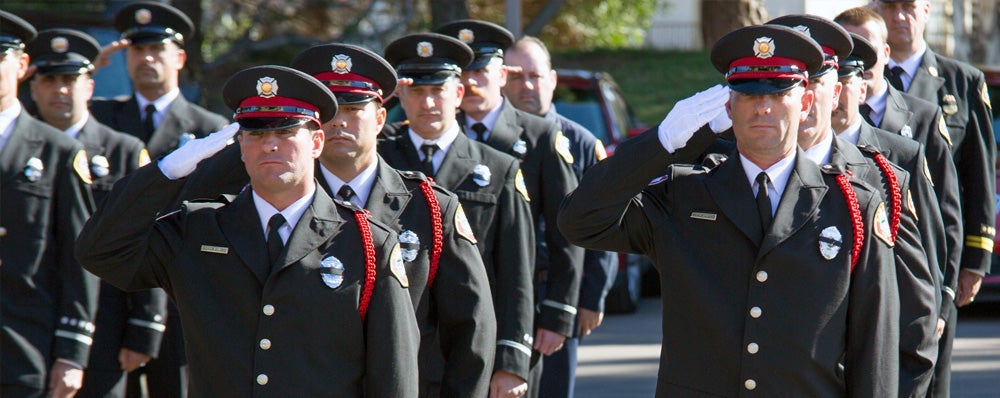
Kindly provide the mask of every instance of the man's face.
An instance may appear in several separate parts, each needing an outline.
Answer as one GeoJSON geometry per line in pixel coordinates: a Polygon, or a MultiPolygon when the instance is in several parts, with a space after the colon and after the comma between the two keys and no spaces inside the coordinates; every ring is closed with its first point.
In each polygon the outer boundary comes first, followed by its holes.
{"type": "Polygon", "coordinates": [[[836,108],[833,110],[831,123],[834,131],[839,133],[844,131],[850,126],[859,120],[859,107],[865,98],[866,90],[866,82],[857,74],[852,74],[849,76],[838,79],[843,88],[836,108]]]}
{"type": "Polygon", "coordinates": [[[519,47],[513,48],[506,54],[505,61],[507,65],[521,67],[521,72],[508,72],[507,81],[504,91],[505,96],[517,108],[536,115],[545,115],[549,110],[557,81],[556,71],[552,70],[548,59],[542,49],[532,43],[519,47]]]}
{"type": "Polygon", "coordinates": [[[27,72],[29,57],[21,51],[9,50],[0,54],[0,111],[14,104],[12,102],[17,101],[18,85],[19,81],[27,72]]]}
{"type": "Polygon", "coordinates": [[[313,178],[314,162],[320,155],[323,148],[324,134],[322,129],[312,130],[305,125],[281,130],[255,131],[243,131],[238,136],[243,160],[253,188],[258,191],[272,193],[305,183],[313,178]]]}
{"type": "Polygon", "coordinates": [[[32,78],[30,85],[32,98],[38,107],[38,111],[43,120],[50,124],[58,127],[71,125],[79,121],[87,111],[87,103],[93,94],[94,82],[87,74],[57,75],[39,75],[32,78]]]}
{"type": "Polygon", "coordinates": [[[904,2],[886,3],[879,1],[877,7],[888,28],[888,43],[893,47],[907,48],[918,42],[922,41],[927,22],[929,18],[930,6],[929,2],[925,0],[920,0],[912,2],[904,2]]]}
{"type": "Polygon", "coordinates": [[[890,48],[883,34],[883,29],[877,21],[869,21],[860,26],[848,25],[842,25],[846,30],[859,35],[869,40],[876,49],[877,56],[877,62],[869,70],[865,71],[863,76],[865,81],[870,85],[876,86],[884,79],[884,68],[888,62],[890,53],[890,48]]]}
{"type": "Polygon", "coordinates": [[[170,90],[177,86],[179,72],[184,66],[187,54],[172,41],[165,41],[156,43],[128,45],[126,52],[127,67],[131,79],[137,88],[145,88],[170,90]]]}
{"type": "Polygon", "coordinates": [[[480,69],[462,72],[462,83],[465,88],[465,95],[461,102],[461,109],[466,113],[478,119],[484,117],[486,113],[501,105],[503,99],[501,89],[506,85],[507,73],[500,59],[495,58],[484,67],[480,69]]]}
{"type": "Polygon", "coordinates": [[[804,91],[800,86],[782,93],[761,95],[751,95],[733,91],[726,107],[733,124],[734,132],[740,152],[751,159],[766,157],[781,156],[795,149],[798,125],[806,116],[812,102],[812,94],[804,91]]]}
{"type": "Polygon", "coordinates": [[[829,133],[831,116],[839,98],[842,87],[838,80],[836,71],[831,71],[818,78],[811,79],[805,91],[813,93],[814,101],[805,121],[799,125],[800,143],[805,147],[809,147],[808,143],[814,143],[820,140],[824,135],[829,133]]]}
{"type": "Polygon", "coordinates": [[[409,121],[409,129],[426,139],[435,139],[439,137],[456,123],[456,110],[463,101],[464,87],[453,78],[439,85],[427,85],[403,86],[399,92],[400,104],[403,108],[409,121]]]}
{"type": "Polygon", "coordinates": [[[373,156],[376,146],[376,139],[385,122],[386,110],[373,101],[357,104],[343,104],[338,107],[338,111],[334,118],[323,125],[323,129],[326,139],[320,160],[326,164],[334,164],[342,162],[352,162],[357,159],[373,156]]]}

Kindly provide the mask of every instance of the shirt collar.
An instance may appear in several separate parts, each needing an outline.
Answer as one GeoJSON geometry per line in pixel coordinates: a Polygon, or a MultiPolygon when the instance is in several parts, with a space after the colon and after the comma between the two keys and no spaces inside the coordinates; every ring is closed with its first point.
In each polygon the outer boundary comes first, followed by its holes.
{"type": "Polygon", "coordinates": [[[831,132],[822,140],[817,144],[808,149],[803,149],[803,154],[810,160],[819,165],[828,163],[831,151],[832,151],[833,133],[831,132]]]}
{"type": "Polygon", "coordinates": [[[886,105],[887,104],[888,90],[889,85],[887,83],[880,92],[875,93],[863,102],[871,108],[871,112],[869,116],[874,124],[880,125],[885,113],[886,105]]]}
{"type": "Polygon", "coordinates": [[[82,119],[65,130],[63,132],[73,138],[77,138],[84,125],[89,121],[89,112],[83,114],[82,119]]]}
{"type": "Polygon", "coordinates": [[[443,133],[437,140],[426,140],[411,130],[413,129],[408,130],[408,134],[415,148],[419,149],[423,144],[436,144],[439,149],[437,153],[447,153],[447,151],[454,142],[460,131],[458,124],[454,124],[451,128],[443,133]]]}
{"type": "Polygon", "coordinates": [[[838,138],[840,138],[848,142],[853,145],[857,145],[859,140],[860,134],[861,120],[860,122],[860,118],[856,123],[850,126],[844,131],[837,134],[838,138]]]}
{"type": "MultiPolygon", "coordinates": [[[[752,188],[754,186],[757,175],[762,171],[767,174],[776,195],[771,197],[780,199],[791,173],[796,155],[794,151],[792,153],[771,166],[767,170],[763,170],[740,153],[740,160],[749,183],[752,188]]],[[[779,200],[772,200],[773,207],[779,200]]]]}
{"type": "Polygon", "coordinates": [[[283,240],[287,241],[295,226],[313,200],[315,195],[315,186],[313,190],[294,202],[283,210],[279,212],[276,208],[261,197],[254,191],[252,191],[252,197],[259,216],[261,225],[265,235],[267,234],[267,225],[270,219],[275,214],[280,212],[287,222],[278,231],[283,240]]]}
{"type": "Polygon", "coordinates": [[[0,137],[7,137],[13,129],[14,122],[21,112],[22,110],[22,106],[19,101],[14,101],[14,104],[0,113],[0,137]]]}
{"type": "Polygon", "coordinates": [[[504,97],[499,105],[487,113],[483,120],[476,120],[467,114],[465,115],[467,130],[467,135],[474,140],[476,137],[476,133],[470,127],[476,123],[481,123],[488,128],[484,136],[484,140],[493,129],[505,104],[506,100],[504,97]]]}
{"type": "Polygon", "coordinates": [[[916,72],[920,65],[923,57],[927,49],[926,43],[924,43],[923,48],[901,62],[898,63],[890,58],[888,64],[888,68],[899,66],[903,69],[910,78],[914,77],[916,72]]]}
{"type": "Polygon", "coordinates": [[[139,106],[140,113],[143,113],[147,105],[151,103],[156,107],[156,114],[164,113],[169,106],[180,94],[179,88],[175,88],[162,96],[152,101],[144,97],[136,91],[135,96],[139,106]]]}
{"type": "Polygon", "coordinates": [[[364,208],[375,181],[376,172],[379,164],[379,158],[376,156],[374,161],[353,179],[349,182],[345,182],[330,171],[320,162],[321,174],[331,189],[334,197],[344,184],[348,184],[355,193],[355,197],[350,201],[360,207],[364,208]]]}

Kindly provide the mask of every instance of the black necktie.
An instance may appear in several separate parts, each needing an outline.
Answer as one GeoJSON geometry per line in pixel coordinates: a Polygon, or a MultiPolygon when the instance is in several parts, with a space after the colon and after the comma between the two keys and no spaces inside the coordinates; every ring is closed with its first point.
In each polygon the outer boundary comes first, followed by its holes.
{"type": "Polygon", "coordinates": [[[867,104],[859,104],[859,114],[863,117],[865,121],[872,125],[878,127],[873,121],[871,117],[872,108],[867,104]]]}
{"type": "Polygon", "coordinates": [[[480,142],[485,142],[485,134],[488,128],[482,123],[475,123],[471,128],[476,134],[476,140],[480,142]]]}
{"type": "Polygon", "coordinates": [[[154,115],[156,111],[156,107],[152,104],[148,104],[145,108],[145,116],[143,120],[143,127],[146,134],[147,139],[152,136],[155,130],[154,115]]]}
{"type": "Polygon", "coordinates": [[[279,212],[269,219],[268,224],[267,246],[270,263],[272,267],[274,267],[283,248],[283,242],[277,230],[287,221],[279,212]]]}
{"type": "Polygon", "coordinates": [[[420,149],[424,156],[423,163],[424,172],[427,176],[432,177],[434,176],[433,156],[437,151],[439,147],[435,144],[422,144],[420,149]]]}
{"type": "Polygon", "coordinates": [[[770,180],[765,172],[760,172],[756,178],[756,182],[758,186],[758,191],[756,197],[756,203],[760,218],[762,229],[766,235],[772,222],[771,203],[769,198],[767,182],[770,180]]]}
{"type": "Polygon", "coordinates": [[[890,68],[887,67],[886,76],[891,85],[898,90],[906,92],[905,91],[901,76],[906,72],[900,66],[897,66],[890,68]]]}
{"type": "Polygon", "coordinates": [[[345,201],[350,201],[352,197],[356,195],[352,188],[348,184],[344,184],[338,191],[337,194],[338,198],[345,201]]]}

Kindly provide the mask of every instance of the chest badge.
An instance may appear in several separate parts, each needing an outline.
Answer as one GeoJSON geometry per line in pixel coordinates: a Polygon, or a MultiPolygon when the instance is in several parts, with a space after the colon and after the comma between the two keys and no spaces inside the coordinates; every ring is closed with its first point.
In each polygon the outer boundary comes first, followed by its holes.
{"type": "Polygon", "coordinates": [[[401,251],[401,257],[406,262],[411,262],[415,260],[418,254],[420,246],[419,236],[411,230],[406,230],[399,234],[398,239],[401,251]]]}
{"type": "Polygon", "coordinates": [[[31,182],[36,182],[41,178],[44,167],[42,162],[39,158],[33,157],[27,161],[24,171],[24,174],[27,180],[31,182]]]}
{"type": "Polygon", "coordinates": [[[473,169],[473,180],[478,186],[483,187],[490,185],[491,171],[488,166],[481,164],[477,164],[473,169]]]}
{"type": "Polygon", "coordinates": [[[901,128],[900,133],[901,135],[908,138],[913,138],[913,133],[911,128],[909,125],[905,125],[901,128]]]}
{"type": "Polygon", "coordinates": [[[843,243],[842,236],[839,230],[834,226],[830,226],[821,231],[819,239],[819,251],[823,258],[827,260],[832,260],[838,255],[843,243]]]}
{"type": "Polygon", "coordinates": [[[328,256],[321,261],[320,266],[320,272],[323,283],[332,289],[338,288],[342,283],[344,279],[343,275],[344,271],[344,266],[340,260],[333,256],[328,256]]]}
{"type": "Polygon", "coordinates": [[[522,139],[519,139],[519,140],[515,142],[512,148],[513,152],[515,152],[518,156],[522,157],[526,154],[527,150],[527,146],[526,142],[522,139]]]}
{"type": "Polygon", "coordinates": [[[92,175],[98,178],[107,176],[110,172],[110,164],[107,158],[101,155],[97,155],[92,157],[90,162],[92,175]]]}

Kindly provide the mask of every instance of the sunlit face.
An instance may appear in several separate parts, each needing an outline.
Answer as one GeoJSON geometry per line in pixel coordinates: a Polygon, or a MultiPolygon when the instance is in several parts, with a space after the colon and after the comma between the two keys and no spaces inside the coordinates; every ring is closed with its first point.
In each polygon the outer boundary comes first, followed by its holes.
{"type": "Polygon", "coordinates": [[[243,131],[238,136],[243,160],[254,190],[263,193],[276,193],[293,186],[300,186],[312,180],[315,160],[320,156],[323,148],[324,134],[322,129],[313,130],[307,127],[312,123],[306,125],[280,130],[254,131],[243,131]]]}
{"type": "Polygon", "coordinates": [[[507,77],[507,83],[504,89],[504,95],[518,109],[537,115],[543,115],[548,113],[557,81],[556,72],[552,69],[547,56],[543,50],[536,45],[528,43],[519,47],[511,48],[504,58],[507,65],[521,67],[521,72],[509,71],[507,77]]]}
{"type": "Polygon", "coordinates": [[[849,76],[838,79],[843,87],[837,106],[833,111],[831,122],[834,131],[839,133],[845,131],[848,127],[857,122],[860,116],[859,111],[859,107],[865,98],[866,90],[866,81],[856,74],[852,74],[849,76]]]}
{"type": "Polygon", "coordinates": [[[733,91],[726,106],[729,115],[733,122],[733,128],[739,151],[749,158],[764,158],[784,155],[793,151],[796,145],[798,125],[806,116],[812,102],[812,94],[799,87],[781,93],[762,95],[745,94],[733,91]]]}
{"type": "Polygon", "coordinates": [[[336,116],[322,126],[325,134],[325,143],[320,160],[325,164],[336,164],[342,162],[353,162],[358,159],[368,159],[375,155],[376,140],[385,122],[387,111],[373,100],[358,104],[340,104],[336,116]]]}
{"type": "Polygon", "coordinates": [[[33,77],[30,83],[31,95],[38,109],[39,114],[45,122],[58,128],[64,130],[80,120],[87,113],[87,103],[93,95],[94,82],[87,74],[39,75],[33,77]]]}
{"type": "Polygon", "coordinates": [[[409,129],[425,139],[436,139],[457,123],[456,117],[457,109],[463,101],[464,87],[456,79],[452,78],[439,85],[429,85],[403,86],[399,91],[400,104],[403,108],[409,121],[409,129]]]}
{"type": "Polygon", "coordinates": [[[20,51],[8,50],[0,54],[0,110],[6,109],[11,106],[17,101],[18,87],[19,80],[24,77],[28,67],[29,56],[20,51]]]}
{"type": "Polygon", "coordinates": [[[500,58],[495,58],[483,68],[462,72],[462,83],[465,88],[465,95],[461,102],[461,109],[467,114],[477,119],[481,119],[487,113],[502,104],[503,98],[501,90],[506,85],[507,73],[500,58]]]}
{"type": "Polygon", "coordinates": [[[863,76],[868,85],[872,87],[882,87],[884,76],[884,69],[889,60],[890,48],[883,33],[885,30],[878,21],[869,21],[860,26],[848,25],[842,26],[848,31],[859,35],[869,40],[875,48],[878,56],[876,64],[872,66],[869,70],[865,71],[863,76]]]}
{"type": "Polygon", "coordinates": [[[899,2],[887,3],[879,1],[877,8],[885,22],[888,29],[888,42],[892,47],[909,48],[915,43],[922,41],[925,29],[929,18],[930,4],[927,0],[919,0],[912,2],[899,2]]]}
{"type": "Polygon", "coordinates": [[[129,75],[133,83],[137,89],[157,89],[170,90],[177,87],[179,72],[184,66],[186,59],[186,52],[170,40],[156,43],[128,45],[126,52],[126,62],[129,75]]]}
{"type": "Polygon", "coordinates": [[[806,91],[813,94],[813,103],[806,119],[799,126],[799,144],[805,148],[810,147],[830,133],[830,121],[833,110],[837,105],[842,87],[838,80],[836,71],[831,71],[810,81],[806,91]]]}

